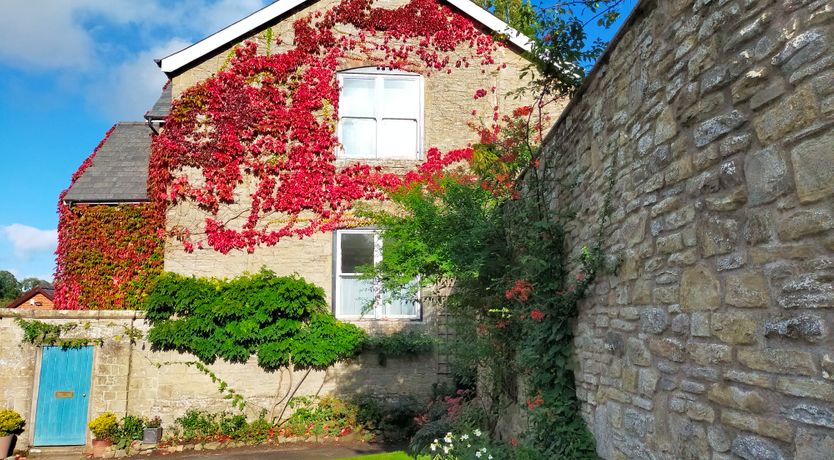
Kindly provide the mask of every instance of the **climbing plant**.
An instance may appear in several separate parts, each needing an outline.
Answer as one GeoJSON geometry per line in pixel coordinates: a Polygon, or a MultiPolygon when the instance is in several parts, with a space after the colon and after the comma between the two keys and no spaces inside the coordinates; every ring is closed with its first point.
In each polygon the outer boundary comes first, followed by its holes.
{"type": "Polygon", "coordinates": [[[447,301],[455,333],[449,348],[458,380],[471,384],[479,383],[480,395],[499,410],[516,397],[519,383],[530,398],[520,402],[529,412],[530,427],[522,440],[540,458],[595,458],[594,442],[580,415],[572,368],[572,325],[578,310],[578,304],[599,271],[604,268],[601,247],[602,230],[611,211],[608,204],[600,217],[600,233],[575,258],[568,255],[565,228],[572,218],[572,209],[549,200],[548,187],[555,185],[544,180],[539,159],[540,119],[531,108],[522,108],[503,118],[501,130],[482,129],[481,144],[475,145],[468,168],[436,176],[431,184],[412,184],[398,188],[391,196],[399,208],[374,214],[388,243],[383,248],[383,263],[369,269],[368,275],[381,279],[389,292],[400,292],[419,273],[426,284],[454,278],[455,286],[447,301]]]}
{"type": "Polygon", "coordinates": [[[263,270],[257,274],[240,276],[229,281],[205,278],[187,277],[171,273],[161,275],[147,300],[146,317],[151,325],[146,337],[154,349],[193,353],[202,363],[211,364],[218,359],[233,363],[245,363],[252,355],[256,356],[260,367],[271,370],[291,365],[298,369],[325,368],[360,351],[364,338],[364,332],[356,326],[337,321],[328,309],[322,289],[296,276],[280,277],[269,271],[263,270]]]}

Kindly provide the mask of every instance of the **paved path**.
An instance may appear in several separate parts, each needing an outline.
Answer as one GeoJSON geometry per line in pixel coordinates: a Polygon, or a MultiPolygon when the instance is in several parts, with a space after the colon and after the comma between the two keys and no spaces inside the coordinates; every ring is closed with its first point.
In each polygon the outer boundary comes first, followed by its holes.
{"type": "Polygon", "coordinates": [[[257,460],[264,459],[269,460],[306,460],[347,458],[393,450],[384,446],[369,444],[356,444],[335,446],[331,445],[326,446],[302,444],[278,447],[247,447],[209,451],[190,451],[171,454],[156,454],[149,456],[142,456],[138,458],[160,459],[164,458],[173,460],[188,459],[192,460],[203,459],[257,460]]]}

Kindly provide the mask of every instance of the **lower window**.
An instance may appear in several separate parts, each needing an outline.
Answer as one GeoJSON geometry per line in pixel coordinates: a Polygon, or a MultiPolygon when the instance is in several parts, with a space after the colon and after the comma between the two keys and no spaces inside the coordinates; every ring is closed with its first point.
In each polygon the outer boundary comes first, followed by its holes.
{"type": "Polygon", "coordinates": [[[372,229],[352,229],[336,231],[335,266],[335,291],[334,295],[335,313],[338,318],[367,319],[380,319],[393,318],[420,319],[420,299],[394,299],[382,291],[379,281],[371,279],[363,279],[360,271],[360,267],[379,263],[382,259],[382,240],[378,233],[372,229]]]}

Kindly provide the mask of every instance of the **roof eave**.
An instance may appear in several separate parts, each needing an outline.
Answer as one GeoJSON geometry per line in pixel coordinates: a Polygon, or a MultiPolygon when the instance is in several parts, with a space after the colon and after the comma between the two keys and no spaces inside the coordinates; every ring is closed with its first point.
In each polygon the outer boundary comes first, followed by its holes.
{"type": "MultiPolygon", "coordinates": [[[[163,58],[154,60],[163,72],[170,76],[192,63],[215,51],[225,45],[229,44],[310,0],[279,0],[188,47],[163,58]]],[[[470,0],[446,0],[450,4],[481,24],[497,33],[506,35],[509,42],[526,52],[530,52],[532,48],[532,40],[528,38],[470,0]]]]}

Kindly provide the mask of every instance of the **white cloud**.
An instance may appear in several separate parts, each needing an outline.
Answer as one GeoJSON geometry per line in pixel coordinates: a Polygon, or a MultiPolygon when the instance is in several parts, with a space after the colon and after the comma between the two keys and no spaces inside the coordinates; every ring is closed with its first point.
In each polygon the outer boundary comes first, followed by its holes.
{"type": "Polygon", "coordinates": [[[177,2],[160,0],[11,0],[0,16],[0,65],[35,72],[52,72],[61,70],[61,78],[66,78],[86,90],[86,99],[99,111],[108,116],[123,119],[139,119],[157,98],[166,78],[152,60],[161,58],[221,29],[265,6],[271,0],[181,0],[177,2]]]}
{"type": "Polygon", "coordinates": [[[191,44],[183,39],[175,38],[157,47],[138,53],[131,58],[113,67],[90,84],[87,94],[87,98],[89,103],[107,116],[117,120],[136,120],[141,118],[157,99],[167,78],[160,70],[153,60],[158,57],[167,55],[191,44]]]}
{"type": "Polygon", "coordinates": [[[23,259],[27,259],[31,255],[35,253],[47,252],[51,253],[54,252],[57,245],[57,229],[43,230],[29,226],[15,223],[7,226],[0,227],[0,231],[11,244],[16,257],[23,259]]]}

